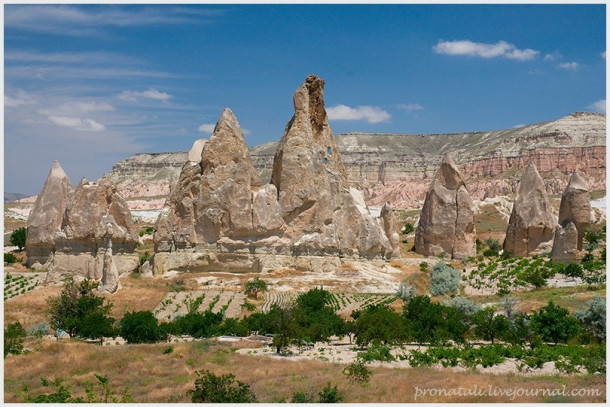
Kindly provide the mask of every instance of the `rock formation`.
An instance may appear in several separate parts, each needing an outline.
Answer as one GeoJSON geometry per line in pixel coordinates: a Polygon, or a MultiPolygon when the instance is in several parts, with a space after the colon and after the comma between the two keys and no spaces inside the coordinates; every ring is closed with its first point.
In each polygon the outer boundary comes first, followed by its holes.
{"type": "Polygon", "coordinates": [[[289,121],[275,153],[271,181],[277,189],[279,207],[286,227],[284,235],[291,240],[295,254],[320,254],[355,255],[372,257],[392,252],[386,236],[372,217],[361,213],[349,191],[349,185],[344,165],[328,123],[328,117],[325,110],[323,97],[324,81],[311,74],[295,93],[293,100],[295,111],[293,118],[289,121]]]}
{"type": "Polygon", "coordinates": [[[77,279],[84,278],[99,280],[104,276],[104,256],[107,252],[108,243],[111,238],[115,250],[113,260],[120,275],[137,269],[139,262],[138,256],[135,252],[138,240],[129,209],[124,200],[117,192],[116,186],[108,178],[104,177],[97,183],[92,183],[83,178],[74,192],[66,207],[60,229],[55,234],[55,252],[47,274],[47,282],[59,282],[70,276],[77,279]]]}
{"type": "Polygon", "coordinates": [[[513,256],[527,256],[538,249],[541,244],[548,243],[553,239],[554,229],[554,223],[550,211],[547,194],[542,180],[534,164],[530,161],[521,180],[509,222],[503,247],[505,251],[509,251],[513,256]]]}
{"type": "Polygon", "coordinates": [[[257,271],[294,263],[297,256],[315,256],[326,255],[375,257],[389,255],[392,250],[390,244],[381,227],[365,207],[359,207],[351,193],[344,167],[328,124],[323,99],[323,81],[312,74],[294,95],[295,114],[288,124],[275,156],[271,184],[263,185],[254,166],[241,129],[233,113],[228,109],[224,110],[210,139],[202,147],[199,162],[194,161],[198,152],[191,150],[181,172],[178,182],[170,194],[158,219],[154,237],[156,253],[151,263],[143,267],[157,276],[170,268],[209,270],[257,271]]]}
{"type": "Polygon", "coordinates": [[[60,229],[66,207],[71,196],[73,188],[68,177],[57,160],[52,165],[51,170],[28,218],[27,223],[26,251],[27,255],[27,266],[34,268],[47,268],[48,264],[52,260],[52,255],[55,250],[55,234],[60,229]]]}
{"type": "Polygon", "coordinates": [[[101,283],[97,290],[101,293],[114,293],[119,290],[121,286],[119,278],[119,272],[114,260],[114,257],[112,251],[112,241],[109,237],[108,242],[103,255],[103,263],[101,283]]]}
{"type": "Polygon", "coordinates": [[[573,262],[578,260],[578,251],[582,251],[582,243],[584,236],[585,230],[590,221],[591,215],[591,208],[589,192],[587,184],[577,171],[574,171],[566,188],[562,196],[560,207],[558,220],[559,224],[555,233],[553,249],[551,255],[553,261],[566,263],[573,262]]]}
{"type": "Polygon", "coordinates": [[[390,203],[386,202],[382,208],[380,214],[383,224],[384,231],[390,242],[392,248],[392,252],[391,257],[400,257],[400,246],[399,248],[400,239],[399,230],[393,213],[393,209],[390,203]]]}
{"type": "Polygon", "coordinates": [[[476,232],[474,222],[474,204],[469,194],[464,181],[451,156],[447,153],[443,158],[441,165],[437,171],[426,196],[415,235],[415,251],[426,256],[438,255],[444,252],[451,258],[456,259],[471,257],[476,255],[476,232]]]}
{"type": "MultiPolygon", "coordinates": [[[[548,195],[560,195],[566,187],[566,176],[576,169],[586,176],[591,190],[605,189],[606,173],[606,118],[604,114],[578,112],[552,121],[532,124],[517,128],[495,131],[446,134],[390,134],[352,133],[335,135],[336,144],[343,160],[350,185],[362,191],[368,205],[379,207],[389,200],[394,208],[420,208],[429,186],[429,181],[438,167],[444,153],[452,151],[473,199],[516,194],[522,172],[514,172],[514,168],[526,168],[528,162],[533,161],[544,180],[548,195]]],[[[187,152],[174,153],[137,154],[117,163],[110,174],[124,197],[168,195],[171,184],[175,184],[187,156],[187,152]]],[[[253,163],[264,184],[270,179],[278,142],[271,142],[250,148],[253,163]]],[[[161,209],[163,201],[156,208],[161,209]]]]}

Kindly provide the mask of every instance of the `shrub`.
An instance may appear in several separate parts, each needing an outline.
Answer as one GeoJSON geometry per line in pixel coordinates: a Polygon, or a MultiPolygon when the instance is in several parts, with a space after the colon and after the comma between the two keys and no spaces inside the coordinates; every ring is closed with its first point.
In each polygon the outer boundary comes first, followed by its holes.
{"type": "Polygon", "coordinates": [[[366,351],[358,353],[357,357],[364,362],[380,361],[383,362],[390,362],[395,360],[395,358],[390,352],[390,347],[382,345],[376,342],[371,346],[366,351]]]}
{"type": "Polygon", "coordinates": [[[139,311],[137,312],[129,312],[124,315],[120,322],[120,335],[129,343],[152,343],[156,342],[162,338],[162,333],[159,327],[158,322],[151,311],[139,311]]]}
{"type": "Polygon", "coordinates": [[[416,341],[420,343],[443,343],[451,339],[457,342],[464,342],[464,335],[467,330],[463,315],[456,309],[439,304],[432,303],[429,297],[425,296],[417,296],[403,308],[403,316],[406,320],[408,330],[416,341]]]}
{"type": "Polygon", "coordinates": [[[574,315],[580,321],[590,334],[594,336],[600,342],[606,340],[606,303],[605,299],[599,296],[597,296],[585,304],[588,308],[576,311],[574,315]]]}
{"type": "Polygon", "coordinates": [[[407,222],[404,226],[402,230],[402,234],[407,235],[413,232],[414,230],[414,225],[409,222],[407,222]]]}
{"type": "MultiPolygon", "coordinates": [[[[47,300],[49,307],[50,324],[53,329],[67,332],[71,338],[78,335],[83,328],[83,323],[90,323],[85,321],[85,317],[92,314],[97,314],[99,319],[100,316],[106,316],[109,312],[112,304],[108,303],[104,304],[104,298],[96,296],[93,291],[98,284],[97,282],[86,279],[79,283],[75,283],[71,278],[65,282],[63,290],[58,297],[52,297],[47,300]]],[[[85,331],[89,328],[84,327],[85,331]]]]}
{"type": "Polygon", "coordinates": [[[29,335],[33,336],[37,338],[41,338],[46,335],[49,335],[49,329],[47,323],[43,321],[43,322],[33,326],[29,331],[29,335]]]}
{"type": "Polygon", "coordinates": [[[27,334],[20,322],[16,322],[8,325],[4,330],[4,358],[9,354],[20,354],[23,350],[23,346],[24,340],[27,334]]]}
{"type": "Polygon", "coordinates": [[[326,386],[319,392],[319,403],[338,403],[342,401],[343,397],[339,393],[336,385],[332,387],[329,381],[326,386]]]}
{"type": "Polygon", "coordinates": [[[406,280],[405,280],[400,283],[400,284],[397,290],[397,291],[396,295],[406,303],[408,303],[414,296],[415,298],[416,292],[415,287],[406,280]]]}
{"type": "Polygon", "coordinates": [[[492,250],[498,252],[502,249],[502,245],[500,244],[499,240],[488,237],[485,241],[485,242],[491,251],[492,250]]]}
{"type": "Polygon", "coordinates": [[[12,253],[4,253],[4,262],[10,264],[16,263],[17,261],[17,260],[16,256],[12,253]]]}
{"type": "Polygon", "coordinates": [[[481,306],[468,299],[464,297],[454,297],[441,302],[445,306],[452,307],[461,313],[465,318],[468,321],[472,315],[481,309],[481,306]]]}
{"type": "Polygon", "coordinates": [[[12,232],[12,233],[9,240],[11,245],[16,246],[21,250],[25,249],[26,241],[27,231],[25,227],[20,227],[12,232]]]}
{"type": "Polygon", "coordinates": [[[149,260],[150,258],[151,257],[149,252],[147,251],[142,254],[139,255],[139,265],[141,266],[149,260]]]}
{"type": "Polygon", "coordinates": [[[567,276],[568,277],[575,278],[579,278],[583,277],[583,270],[581,264],[571,263],[564,267],[563,270],[563,274],[567,276]]]}
{"type": "Polygon", "coordinates": [[[314,402],[314,398],[312,394],[303,392],[295,392],[292,397],[291,402],[292,403],[312,403],[314,402]]]}
{"type": "Polygon", "coordinates": [[[428,263],[424,261],[419,264],[419,267],[420,271],[425,272],[427,272],[429,268],[429,264],[428,263]]]}
{"type": "MultiPolygon", "coordinates": [[[[37,396],[28,394],[27,386],[24,386],[22,395],[26,403],[117,403],[119,401],[110,387],[107,376],[103,376],[95,374],[96,382],[84,381],[84,390],[86,395],[86,399],[79,397],[72,397],[69,389],[63,386],[63,380],[59,378],[50,381],[41,377],[41,382],[44,387],[54,387],[56,391],[55,393],[37,395],[37,396]]],[[[129,387],[125,385],[123,394],[120,400],[121,403],[131,403],[133,400],[129,392],[129,387]]]]}
{"type": "Polygon", "coordinates": [[[515,315],[515,312],[514,307],[518,304],[518,300],[512,297],[504,297],[500,299],[499,303],[500,307],[502,307],[504,311],[504,314],[508,320],[512,322],[515,315]]]}
{"type": "Polygon", "coordinates": [[[566,342],[578,334],[578,322],[574,317],[570,316],[568,309],[555,305],[551,300],[547,306],[541,308],[536,312],[534,312],[531,318],[533,330],[541,336],[542,340],[556,344],[560,341],[566,342]]]}
{"type": "Polygon", "coordinates": [[[166,347],[163,351],[163,354],[169,354],[173,352],[174,348],[171,346],[166,347]]]}
{"type": "Polygon", "coordinates": [[[371,370],[366,367],[365,363],[362,359],[358,359],[350,364],[343,370],[343,374],[347,376],[348,379],[354,383],[359,384],[363,386],[369,383],[370,378],[372,374],[371,370]]]}
{"type": "Polygon", "coordinates": [[[457,293],[461,279],[461,271],[452,268],[442,261],[438,261],[435,265],[430,276],[430,284],[429,291],[432,296],[451,294],[453,295],[457,293]]]}
{"type": "Polygon", "coordinates": [[[198,378],[194,381],[195,389],[188,392],[192,397],[192,402],[207,403],[253,403],[257,402],[256,396],[251,390],[249,385],[235,380],[235,376],[231,374],[217,376],[208,370],[202,372],[196,371],[198,378]]]}
{"type": "Polygon", "coordinates": [[[254,297],[255,299],[258,297],[258,293],[262,292],[266,292],[268,289],[267,285],[265,281],[261,280],[257,277],[255,277],[247,282],[245,286],[245,292],[247,296],[254,297]]]}

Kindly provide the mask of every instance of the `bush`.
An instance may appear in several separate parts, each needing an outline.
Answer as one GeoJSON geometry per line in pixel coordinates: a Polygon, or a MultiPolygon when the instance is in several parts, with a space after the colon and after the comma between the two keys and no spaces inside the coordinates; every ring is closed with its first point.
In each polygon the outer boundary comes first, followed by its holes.
{"type": "Polygon", "coordinates": [[[434,296],[449,294],[453,295],[457,293],[461,279],[461,271],[452,268],[442,261],[438,261],[434,266],[430,276],[430,285],[429,290],[431,295],[434,296]]]}
{"type": "Polygon", "coordinates": [[[27,334],[21,323],[17,322],[8,325],[4,330],[4,358],[9,354],[20,354],[23,350],[23,346],[24,340],[27,334]]]}
{"type": "Polygon", "coordinates": [[[348,379],[354,383],[359,384],[363,386],[369,383],[372,372],[366,367],[365,363],[362,359],[358,359],[350,364],[343,370],[343,374],[347,376],[348,379]]]}
{"type": "Polygon", "coordinates": [[[97,282],[86,279],[79,283],[75,283],[73,279],[69,278],[65,283],[62,291],[58,297],[52,297],[47,300],[49,307],[50,324],[53,329],[67,332],[70,337],[75,337],[84,329],[90,335],[89,327],[84,327],[83,324],[89,324],[92,320],[85,320],[85,317],[93,314],[97,314],[97,318],[105,317],[109,312],[112,304],[108,303],[104,304],[104,298],[96,296],[93,291],[98,284],[97,282]]]}
{"type": "Polygon", "coordinates": [[[533,330],[541,336],[542,340],[556,344],[560,341],[566,342],[578,334],[578,323],[576,319],[569,315],[569,310],[560,306],[556,306],[551,300],[547,306],[541,308],[536,312],[533,313],[531,318],[533,330]]]}
{"type": "Polygon", "coordinates": [[[429,264],[428,263],[424,261],[419,264],[419,267],[420,271],[425,272],[427,272],[429,268],[429,264]]]}
{"type": "Polygon", "coordinates": [[[247,296],[256,298],[258,297],[258,293],[262,292],[266,292],[268,289],[267,285],[265,281],[261,280],[257,277],[255,277],[247,282],[245,286],[245,292],[247,296]]]}
{"type": "Polygon", "coordinates": [[[585,304],[588,308],[576,311],[574,315],[578,319],[591,335],[601,342],[606,339],[606,303],[605,299],[599,296],[597,296],[585,304]]]}
{"type": "Polygon", "coordinates": [[[195,389],[188,392],[192,397],[192,402],[207,403],[253,403],[257,402],[256,396],[251,390],[249,385],[235,380],[235,376],[231,374],[218,376],[207,370],[202,372],[196,371],[198,378],[194,381],[195,389]]]}
{"type": "Polygon", "coordinates": [[[432,303],[429,297],[425,296],[417,296],[403,308],[403,317],[405,318],[408,330],[418,343],[444,343],[451,339],[457,342],[464,342],[464,335],[468,328],[464,321],[463,315],[456,309],[439,304],[432,303]]]}
{"type": "Polygon", "coordinates": [[[336,385],[332,387],[329,381],[326,386],[320,391],[319,396],[319,403],[338,403],[342,401],[343,397],[339,393],[336,385]]]}
{"type": "Polygon", "coordinates": [[[499,240],[488,237],[485,241],[485,242],[491,251],[492,250],[498,252],[502,249],[502,245],[500,244],[499,240]]]}
{"type": "Polygon", "coordinates": [[[464,297],[454,297],[441,302],[445,306],[452,307],[461,313],[465,318],[467,320],[475,313],[481,309],[481,306],[468,299],[464,297]]]}
{"type": "Polygon", "coordinates": [[[162,333],[159,327],[157,320],[151,311],[140,311],[136,312],[129,312],[124,315],[120,322],[120,335],[129,343],[153,343],[162,339],[162,333]]]}
{"type": "MultiPolygon", "coordinates": [[[[44,378],[41,378],[42,387],[54,387],[57,392],[48,394],[43,394],[35,396],[28,394],[27,386],[24,386],[23,395],[25,403],[115,403],[119,402],[112,389],[110,388],[107,376],[103,376],[95,374],[96,382],[84,381],[84,390],[86,394],[86,399],[79,397],[72,397],[69,389],[63,386],[63,380],[59,378],[50,381],[44,378]]],[[[131,403],[133,400],[129,392],[129,387],[125,385],[123,394],[120,400],[121,403],[131,403]]]]}
{"type": "Polygon", "coordinates": [[[174,348],[171,346],[166,347],[163,351],[163,354],[169,354],[173,352],[174,348]]]}
{"type": "Polygon", "coordinates": [[[405,280],[400,283],[400,284],[397,290],[397,291],[396,295],[406,303],[408,303],[411,299],[415,297],[416,293],[415,287],[406,280],[405,280]]]}
{"type": "Polygon", "coordinates": [[[151,257],[149,252],[147,251],[142,254],[139,255],[139,265],[141,266],[149,260],[150,258],[151,257]]]}
{"type": "Polygon", "coordinates": [[[12,253],[4,253],[4,262],[10,264],[16,263],[17,261],[17,260],[16,256],[12,253]]]}
{"type": "Polygon", "coordinates": [[[563,274],[567,276],[567,277],[576,278],[582,278],[583,276],[583,269],[581,265],[579,264],[573,263],[569,263],[563,270],[563,274]]]}
{"type": "Polygon", "coordinates": [[[25,249],[26,241],[27,231],[25,227],[20,227],[12,232],[12,233],[9,240],[11,245],[16,246],[21,250],[25,249]]]}
{"type": "Polygon", "coordinates": [[[46,335],[49,335],[49,329],[47,323],[43,321],[43,322],[33,326],[29,331],[29,335],[33,336],[37,338],[41,338],[46,335]]]}
{"type": "Polygon", "coordinates": [[[404,226],[402,230],[402,234],[407,235],[413,232],[414,230],[414,225],[409,222],[407,222],[404,226]]]}
{"type": "Polygon", "coordinates": [[[295,392],[292,397],[291,402],[292,403],[314,403],[314,398],[312,394],[303,392],[295,392]]]}
{"type": "Polygon", "coordinates": [[[382,345],[377,342],[370,347],[365,351],[358,353],[357,357],[364,362],[380,361],[383,362],[390,362],[395,360],[395,358],[390,352],[390,347],[382,345]]]}

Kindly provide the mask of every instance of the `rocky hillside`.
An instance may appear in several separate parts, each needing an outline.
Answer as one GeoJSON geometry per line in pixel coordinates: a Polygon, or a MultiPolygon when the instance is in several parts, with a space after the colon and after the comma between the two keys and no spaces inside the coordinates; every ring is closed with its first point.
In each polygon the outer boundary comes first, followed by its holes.
{"type": "MultiPolygon", "coordinates": [[[[606,126],[604,114],[577,112],[554,121],[538,123],[508,130],[470,133],[440,134],[395,134],[349,133],[336,136],[337,146],[342,155],[351,184],[362,190],[369,205],[380,206],[388,200],[397,208],[420,208],[430,180],[440,164],[443,154],[453,152],[457,164],[474,199],[514,194],[520,176],[530,160],[534,162],[545,182],[548,194],[553,195],[561,194],[572,171],[577,168],[584,174],[592,190],[605,189],[606,166],[606,126]]],[[[126,198],[155,197],[159,200],[168,194],[171,185],[175,182],[186,159],[187,152],[171,153],[137,154],[117,163],[108,175],[115,181],[126,198]]],[[[277,142],[272,142],[250,148],[254,164],[264,182],[269,182],[277,142]]]]}

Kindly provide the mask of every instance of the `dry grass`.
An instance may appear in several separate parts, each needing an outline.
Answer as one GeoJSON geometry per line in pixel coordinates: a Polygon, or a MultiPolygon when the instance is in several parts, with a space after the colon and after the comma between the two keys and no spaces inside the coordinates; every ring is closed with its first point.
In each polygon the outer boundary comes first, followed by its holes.
{"type": "Polygon", "coordinates": [[[44,321],[48,320],[47,309],[47,299],[53,296],[57,296],[61,291],[62,287],[58,286],[48,286],[24,294],[8,300],[4,302],[4,323],[7,324],[19,321],[23,326],[27,328],[44,321]]]}
{"type": "Polygon", "coordinates": [[[168,281],[160,279],[142,278],[135,278],[131,276],[120,280],[123,288],[114,294],[105,295],[104,297],[113,304],[110,314],[114,318],[119,319],[127,312],[131,312],[145,310],[153,310],[161,302],[168,292],[168,281]]]}
{"type": "MultiPolygon", "coordinates": [[[[237,379],[249,383],[261,402],[290,401],[293,393],[299,390],[316,394],[329,381],[337,385],[346,402],[414,402],[415,388],[444,388],[471,387],[486,388],[490,385],[508,388],[522,387],[528,389],[542,388],[555,389],[565,384],[569,390],[576,387],[601,389],[603,396],[560,400],[541,397],[517,398],[517,402],[564,401],[591,402],[605,401],[605,376],[522,377],[514,375],[496,376],[469,372],[456,372],[428,368],[398,369],[374,367],[370,386],[364,387],[351,383],[342,375],[343,365],[307,360],[292,361],[232,353],[231,345],[216,344],[208,341],[174,345],[173,353],[162,354],[168,344],[132,345],[120,347],[103,347],[70,341],[60,343],[43,343],[40,351],[26,355],[12,356],[5,360],[5,402],[20,402],[19,392],[24,384],[28,385],[32,394],[41,394],[40,377],[62,377],[75,395],[82,395],[82,382],[93,379],[93,373],[108,375],[111,387],[118,393],[127,384],[135,402],[190,402],[186,392],[192,388],[196,370],[208,369],[217,374],[233,373],[237,379]]],[[[417,400],[424,402],[510,402],[509,397],[450,397],[438,396],[417,400]]]]}

